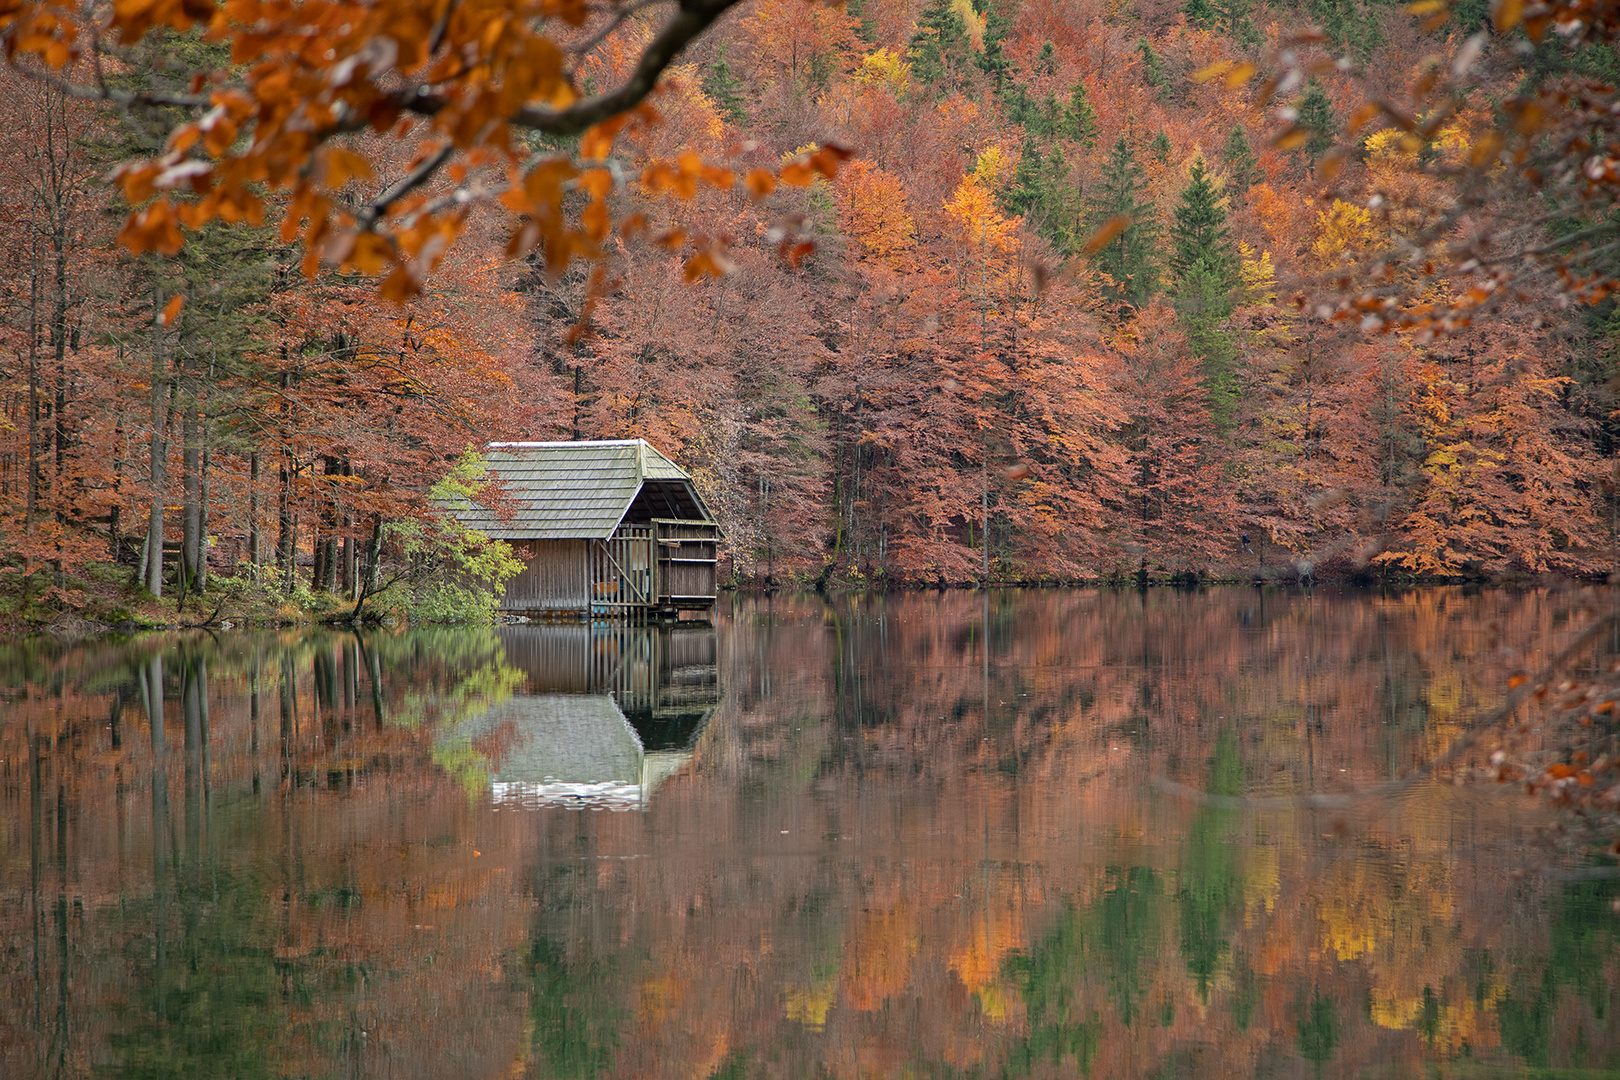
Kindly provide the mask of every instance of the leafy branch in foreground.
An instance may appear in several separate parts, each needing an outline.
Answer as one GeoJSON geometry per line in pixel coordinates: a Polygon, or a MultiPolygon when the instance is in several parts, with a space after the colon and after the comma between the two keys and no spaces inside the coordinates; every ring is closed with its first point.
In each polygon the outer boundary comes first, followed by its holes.
{"type": "MultiPolygon", "coordinates": [[[[560,273],[574,258],[596,259],[615,226],[608,197],[628,184],[689,199],[700,186],[729,188],[740,182],[737,168],[712,165],[690,150],[648,164],[632,177],[612,155],[617,135],[660,123],[652,100],[674,59],[739,0],[634,0],[597,5],[575,0],[376,0],[290,6],[265,0],[141,0],[83,7],[63,0],[0,0],[0,35],[10,64],[77,97],[176,111],[162,155],[123,162],[115,175],[133,211],[119,238],[131,251],[176,254],[192,231],[211,221],[262,223],[271,213],[270,198],[286,199],[280,237],[305,247],[304,272],[312,276],[323,262],[383,277],[382,296],[400,303],[414,295],[459,235],[473,204],[498,202],[516,217],[507,252],[515,258],[538,250],[549,273],[560,273]],[[184,89],[122,89],[110,75],[124,65],[120,53],[157,29],[185,34],[201,24],[207,39],[229,45],[229,65],[185,73],[184,89]],[[635,59],[617,84],[600,93],[581,92],[577,72],[592,56],[609,47],[631,51],[635,59]],[[350,138],[368,132],[411,147],[405,174],[377,189],[375,161],[350,138]],[[668,13],[651,34],[639,25],[657,7],[668,13]],[[557,149],[556,141],[578,136],[577,150],[557,149]]],[[[759,199],[780,183],[799,186],[834,175],[845,151],[826,146],[783,163],[749,169],[740,180],[759,199]]],[[[694,276],[721,272],[717,239],[706,242],[687,262],[694,276]]],[[[783,255],[802,247],[797,237],[784,236],[783,255]]],[[[626,234],[646,227],[634,216],[621,224],[626,234]]]]}
{"type": "MultiPolygon", "coordinates": [[[[1323,317],[1357,320],[1365,330],[1414,329],[1426,335],[1451,333],[1504,306],[1560,306],[1601,301],[1620,290],[1620,158],[1620,89],[1604,78],[1569,74],[1547,81],[1529,75],[1549,53],[1589,47],[1612,49],[1620,37],[1620,5],[1611,0],[1494,0],[1490,26],[1456,39],[1448,57],[1435,56],[1420,64],[1404,95],[1388,94],[1363,77],[1350,56],[1333,56],[1325,34],[1309,29],[1286,40],[1261,63],[1225,59],[1195,73],[1195,82],[1219,81],[1234,93],[1258,83],[1252,104],[1281,121],[1271,145],[1286,150],[1325,142],[1321,123],[1286,103],[1313,79],[1333,74],[1356,81],[1361,98],[1345,125],[1346,138],[1315,162],[1325,199],[1356,200],[1376,217],[1383,242],[1354,265],[1332,267],[1301,300],[1323,317]],[[1349,190],[1347,165],[1365,155],[1364,141],[1391,131],[1399,167],[1374,178],[1369,190],[1349,190]],[[1489,75],[1519,70],[1527,77],[1491,116],[1476,93],[1489,75]]],[[[1421,0],[1406,6],[1428,32],[1445,27],[1453,14],[1443,0],[1421,0]]]]}

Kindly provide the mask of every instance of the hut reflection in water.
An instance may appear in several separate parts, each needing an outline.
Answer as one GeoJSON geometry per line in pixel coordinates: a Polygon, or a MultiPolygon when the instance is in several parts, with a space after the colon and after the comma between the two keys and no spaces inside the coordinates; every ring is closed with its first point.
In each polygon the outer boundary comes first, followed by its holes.
{"type": "Polygon", "coordinates": [[[643,809],[659,784],[690,762],[695,741],[720,701],[716,632],[711,625],[624,626],[583,625],[510,626],[500,631],[508,663],[528,676],[523,689],[472,722],[462,733],[475,739],[494,738],[506,746],[491,772],[491,792],[497,808],[552,806],[599,809],[643,809]]]}

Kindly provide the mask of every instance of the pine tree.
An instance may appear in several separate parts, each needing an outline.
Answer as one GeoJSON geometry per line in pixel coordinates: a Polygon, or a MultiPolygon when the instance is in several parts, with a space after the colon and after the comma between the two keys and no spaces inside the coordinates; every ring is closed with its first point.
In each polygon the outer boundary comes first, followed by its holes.
{"type": "Polygon", "coordinates": [[[1035,64],[1035,72],[1050,75],[1056,75],[1056,65],[1054,47],[1050,41],[1045,41],[1035,64]]]}
{"type": "MultiPolygon", "coordinates": [[[[1229,36],[1242,39],[1241,26],[1249,21],[1248,16],[1252,7],[1252,0],[1209,0],[1220,25],[1222,32],[1229,36]]],[[[1253,23],[1249,23],[1251,30],[1253,23]]]]}
{"type": "Polygon", "coordinates": [[[1169,161],[1173,148],[1166,132],[1162,128],[1150,145],[1151,150],[1158,161],[1162,164],[1169,161]]]}
{"type": "Polygon", "coordinates": [[[1009,215],[1021,215],[1039,234],[1059,244],[1067,221],[1066,206],[1066,181],[1067,165],[1060,149],[1054,147],[1049,153],[1042,150],[1042,140],[1033,135],[1027,135],[1012,180],[1000,200],[1003,211],[1009,215]]]}
{"type": "Polygon", "coordinates": [[[1028,110],[1025,121],[1026,133],[1035,135],[1048,140],[1056,138],[1061,134],[1063,117],[1061,109],[1054,94],[1048,94],[1041,104],[1028,110]]]}
{"type": "Polygon", "coordinates": [[[919,20],[918,30],[911,40],[908,55],[914,75],[923,85],[933,85],[945,79],[947,75],[961,70],[970,49],[962,17],[951,7],[950,0],[933,0],[919,20]]]}
{"type": "Polygon", "coordinates": [[[1162,92],[1168,86],[1168,79],[1163,68],[1162,62],[1146,38],[1139,38],[1138,49],[1142,57],[1142,68],[1144,81],[1148,87],[1162,92]]]}
{"type": "Polygon", "coordinates": [[[721,114],[731,123],[740,125],[747,121],[748,115],[743,106],[745,99],[742,84],[725,59],[725,50],[723,45],[717,49],[716,59],[706,67],[700,84],[705,95],[721,114]]]}
{"type": "Polygon", "coordinates": [[[847,0],[845,7],[846,13],[860,21],[856,31],[858,37],[870,46],[877,42],[877,31],[875,22],[866,11],[866,0],[847,0]]]}
{"type": "Polygon", "coordinates": [[[1033,109],[1029,100],[1027,87],[1022,83],[1012,82],[999,97],[1005,116],[1010,123],[1028,125],[1033,109]]]}
{"type": "Polygon", "coordinates": [[[1005,4],[985,4],[983,12],[986,17],[985,29],[982,37],[983,49],[977,60],[978,66],[994,80],[994,90],[999,95],[1004,83],[1012,72],[1012,65],[1005,55],[1004,42],[1012,23],[1004,12],[1005,4]]]}
{"type": "Polygon", "coordinates": [[[1194,160],[1189,173],[1190,181],[1174,211],[1170,234],[1169,271],[1178,293],[1182,284],[1199,268],[1207,270],[1215,283],[1228,293],[1237,285],[1239,265],[1220,195],[1200,156],[1194,160]]]}
{"type": "Polygon", "coordinates": [[[1064,111],[1062,129],[1062,135],[1089,150],[1095,146],[1098,130],[1095,112],[1089,102],[1085,85],[1082,79],[1077,79],[1070,91],[1069,101],[1064,111]]]}
{"type": "Polygon", "coordinates": [[[1259,160],[1252,147],[1242,126],[1235,124],[1221,151],[1221,161],[1226,173],[1226,191],[1230,197],[1239,198],[1257,181],[1259,160]]]}
{"type": "Polygon", "coordinates": [[[1241,267],[1216,187],[1199,157],[1192,164],[1189,183],[1177,205],[1170,231],[1169,268],[1177,312],[1187,333],[1189,348],[1199,357],[1212,416],[1221,430],[1229,429],[1239,391],[1236,373],[1236,349],[1223,325],[1234,309],[1233,294],[1241,279],[1241,267]]]}
{"type": "Polygon", "coordinates": [[[1301,148],[1311,161],[1318,159],[1333,145],[1338,128],[1331,101],[1317,81],[1311,78],[1297,105],[1298,125],[1309,133],[1301,148]]]}
{"type": "Polygon", "coordinates": [[[1145,194],[1145,174],[1125,136],[1121,135],[1104,165],[1087,224],[1089,230],[1096,231],[1115,218],[1126,218],[1131,222],[1093,256],[1096,267],[1113,279],[1106,291],[1111,299],[1137,305],[1151,295],[1158,281],[1152,254],[1160,232],[1154,204],[1145,194]]]}
{"type": "Polygon", "coordinates": [[[1205,29],[1212,27],[1217,20],[1217,10],[1211,5],[1211,0],[1188,0],[1183,9],[1189,23],[1205,29]]]}

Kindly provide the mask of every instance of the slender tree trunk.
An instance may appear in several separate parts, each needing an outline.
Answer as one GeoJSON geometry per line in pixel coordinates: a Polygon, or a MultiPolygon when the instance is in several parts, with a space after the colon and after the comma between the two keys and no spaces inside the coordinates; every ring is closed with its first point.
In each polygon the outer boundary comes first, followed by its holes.
{"type": "Polygon", "coordinates": [[[36,238],[30,276],[28,367],[28,401],[27,406],[28,430],[27,485],[25,520],[25,533],[32,535],[33,522],[38,509],[41,484],[38,435],[39,409],[38,346],[39,326],[39,282],[38,243],[36,238]]]}
{"type": "Polygon", "coordinates": [[[146,587],[153,596],[161,599],[163,583],[164,506],[167,483],[166,469],[167,459],[166,419],[163,405],[164,391],[164,364],[162,352],[161,296],[155,284],[153,290],[153,329],[152,352],[150,461],[150,514],[147,533],[147,560],[144,568],[146,587]]]}
{"type": "Polygon", "coordinates": [[[262,534],[259,516],[259,491],[261,467],[259,453],[255,451],[250,454],[249,512],[249,528],[248,545],[249,549],[250,579],[254,584],[258,584],[260,576],[262,534]]]}
{"type": "Polygon", "coordinates": [[[199,591],[198,570],[201,546],[201,457],[199,408],[194,387],[189,392],[182,423],[183,512],[180,587],[183,595],[199,591]]]}
{"type": "Polygon", "coordinates": [[[278,513],[277,566],[280,574],[282,591],[286,594],[292,594],[295,562],[292,507],[291,499],[292,472],[289,452],[283,449],[279,474],[278,513]]]}

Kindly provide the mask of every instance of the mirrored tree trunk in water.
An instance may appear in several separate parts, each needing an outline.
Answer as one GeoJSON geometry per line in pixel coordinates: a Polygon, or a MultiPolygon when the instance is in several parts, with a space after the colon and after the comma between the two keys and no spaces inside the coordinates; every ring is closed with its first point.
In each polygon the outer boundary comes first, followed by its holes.
{"type": "MultiPolygon", "coordinates": [[[[1620,1067],[1620,893],[1611,867],[1557,841],[1558,818],[1514,789],[1411,778],[1501,701],[1509,671],[1536,667],[1613,599],[1576,592],[1285,593],[1228,590],[1194,594],[1087,591],[737,600],[712,627],[543,626],[353,634],[312,631],[0,644],[0,941],[0,1077],[1209,1076],[1600,1074],[1620,1067]]],[[[1608,668],[1616,643],[1605,640],[1576,666],[1608,668]]]]}

